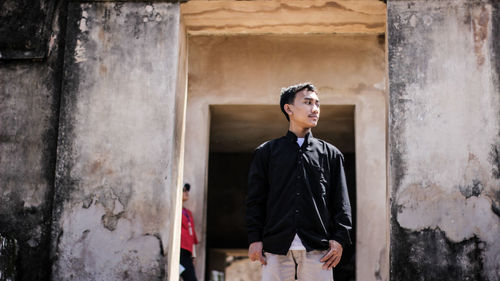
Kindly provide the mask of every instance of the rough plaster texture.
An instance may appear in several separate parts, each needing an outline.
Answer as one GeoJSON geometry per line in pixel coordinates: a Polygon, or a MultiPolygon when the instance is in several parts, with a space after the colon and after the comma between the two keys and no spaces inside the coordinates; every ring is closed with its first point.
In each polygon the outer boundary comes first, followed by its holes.
{"type": "Polygon", "coordinates": [[[0,233],[19,242],[21,249],[20,253],[19,270],[23,269],[24,275],[18,276],[22,278],[47,276],[49,272],[46,268],[50,267],[46,260],[49,250],[52,193],[53,189],[56,138],[58,93],[51,89],[54,84],[51,80],[54,73],[48,72],[46,65],[42,64],[32,66],[15,64],[11,66],[0,66],[0,85],[2,85],[0,113],[1,133],[0,183],[1,187],[0,202],[0,233]],[[34,262],[31,255],[37,254],[45,257],[45,261],[34,262]]]}
{"type": "MultiPolygon", "coordinates": [[[[202,242],[197,247],[197,269],[199,277],[203,281],[205,246],[205,224],[207,169],[209,150],[210,116],[209,104],[250,104],[275,105],[278,110],[280,88],[302,81],[311,81],[318,87],[322,104],[349,104],[355,106],[356,159],[358,219],[357,230],[356,276],[360,280],[388,280],[388,254],[386,240],[388,224],[386,219],[385,136],[385,53],[384,38],[372,35],[359,36],[297,35],[293,36],[193,36],[189,38],[189,81],[186,126],[185,180],[193,184],[192,198],[186,204],[193,212],[197,228],[201,230],[200,237],[202,242]]],[[[286,129],[276,132],[276,138],[286,133],[286,129]]]]}
{"type": "MultiPolygon", "coordinates": [[[[50,273],[50,263],[49,259],[51,218],[59,109],[60,85],[62,70],[63,31],[59,27],[64,25],[65,18],[63,2],[49,4],[54,9],[54,17],[44,18],[44,13],[34,8],[27,13],[39,13],[37,17],[31,18],[21,29],[36,26],[42,29],[52,26],[51,43],[47,53],[45,45],[43,53],[48,55],[45,61],[0,60],[0,235],[5,243],[0,257],[0,279],[15,275],[17,280],[48,280],[50,273]],[[7,274],[4,270],[7,264],[11,274],[7,274]],[[15,243],[16,251],[9,251],[15,243]]],[[[8,29],[13,28],[4,25],[13,15],[21,12],[15,8],[8,10],[2,8],[0,14],[0,24],[2,32],[0,52],[9,46],[16,46],[24,35],[9,37],[8,29]]],[[[23,2],[4,1],[2,7],[13,5],[17,7],[28,4],[23,2]]],[[[31,46],[33,51],[39,42],[31,46]]],[[[38,40],[38,36],[29,40],[38,40]]]]}
{"type": "Polygon", "coordinates": [[[256,1],[205,1],[189,1],[181,6],[181,11],[188,33],[194,35],[227,35],[250,34],[254,35],[263,34],[380,34],[385,33],[386,5],[381,1],[373,0],[363,1],[325,0],[303,1],[286,0],[256,1]]]}
{"type": "Polygon", "coordinates": [[[170,255],[174,224],[172,212],[176,209],[172,202],[178,198],[179,146],[181,134],[179,127],[183,119],[184,100],[176,94],[178,88],[179,28],[179,4],[159,3],[69,3],[68,20],[56,173],[53,236],[53,280],[164,280],[168,274],[165,255],[170,255]]]}
{"type": "Polygon", "coordinates": [[[388,1],[388,25],[390,110],[389,127],[391,207],[391,280],[500,280],[500,243],[497,236],[500,231],[500,215],[498,208],[500,201],[500,178],[498,174],[500,114],[498,71],[500,49],[497,43],[499,38],[498,4],[493,5],[488,2],[446,1],[439,2],[407,1],[388,1]]]}

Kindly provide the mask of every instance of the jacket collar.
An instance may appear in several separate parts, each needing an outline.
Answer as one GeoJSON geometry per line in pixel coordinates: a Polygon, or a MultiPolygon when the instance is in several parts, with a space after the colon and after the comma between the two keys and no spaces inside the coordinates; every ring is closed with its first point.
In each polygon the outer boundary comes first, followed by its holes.
{"type": "MultiPolygon", "coordinates": [[[[303,146],[305,146],[308,151],[309,149],[309,147],[313,138],[314,138],[311,131],[307,133],[304,138],[304,142],[303,146]]],[[[288,131],[285,137],[292,142],[295,143],[297,142],[297,137],[294,132],[288,131]]]]}

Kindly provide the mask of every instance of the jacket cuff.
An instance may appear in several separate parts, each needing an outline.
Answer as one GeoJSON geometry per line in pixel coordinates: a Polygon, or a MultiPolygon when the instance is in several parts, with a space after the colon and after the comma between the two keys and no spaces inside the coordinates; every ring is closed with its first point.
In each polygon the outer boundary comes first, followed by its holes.
{"type": "Polygon", "coordinates": [[[248,233],[248,243],[250,244],[254,242],[257,242],[262,241],[262,237],[260,233],[258,232],[250,232],[252,233],[248,233]]]}
{"type": "Polygon", "coordinates": [[[345,237],[341,237],[340,235],[334,235],[331,239],[336,241],[337,242],[341,245],[344,250],[346,247],[351,245],[349,236],[348,238],[347,236],[347,240],[345,237]]]}
{"type": "Polygon", "coordinates": [[[340,243],[344,249],[347,246],[352,246],[351,233],[348,229],[340,229],[338,230],[332,234],[332,239],[340,243]]]}
{"type": "Polygon", "coordinates": [[[343,250],[345,250],[346,246],[346,244],[343,240],[338,238],[339,237],[335,237],[331,240],[333,240],[337,242],[341,245],[343,250]]]}

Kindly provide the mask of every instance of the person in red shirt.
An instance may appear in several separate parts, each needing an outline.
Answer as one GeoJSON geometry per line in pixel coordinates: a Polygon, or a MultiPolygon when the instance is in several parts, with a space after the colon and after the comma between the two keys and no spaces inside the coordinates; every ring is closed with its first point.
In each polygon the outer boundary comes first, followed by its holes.
{"type": "MultiPolygon", "coordinates": [[[[198,241],[194,227],[194,222],[193,217],[191,213],[188,209],[183,207],[182,212],[181,244],[180,258],[181,270],[181,276],[184,281],[197,281],[194,268],[193,261],[194,257],[193,252],[193,245],[198,243],[198,241]],[[184,268],[182,271],[182,267],[184,268]]],[[[186,183],[183,188],[183,203],[189,199],[190,184],[186,183]]]]}

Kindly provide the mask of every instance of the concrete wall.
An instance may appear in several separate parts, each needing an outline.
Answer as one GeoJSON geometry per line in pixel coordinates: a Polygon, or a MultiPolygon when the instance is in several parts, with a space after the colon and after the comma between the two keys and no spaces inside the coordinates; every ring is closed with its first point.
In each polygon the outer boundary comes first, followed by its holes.
{"type": "MultiPolygon", "coordinates": [[[[302,81],[311,81],[318,87],[322,104],[355,104],[356,151],[357,197],[358,210],[357,215],[357,267],[356,272],[358,280],[388,280],[388,253],[386,249],[386,222],[385,131],[386,122],[385,107],[385,39],[376,35],[299,35],[269,36],[193,36],[189,38],[189,74],[186,128],[185,180],[192,183],[193,189],[191,198],[187,205],[193,212],[201,243],[198,247],[197,269],[200,280],[204,272],[207,169],[209,150],[209,104],[273,104],[278,109],[280,88],[302,81]]],[[[286,130],[275,137],[286,133],[286,130]]]]}
{"type": "Polygon", "coordinates": [[[499,82],[500,66],[500,4],[496,1],[388,1],[388,48],[390,103],[389,127],[391,212],[391,280],[500,280],[500,168],[500,86],[499,82]]]}
{"type": "MultiPolygon", "coordinates": [[[[48,278],[51,262],[54,279],[75,278],[161,278],[168,274],[176,276],[176,263],[167,265],[166,273],[161,264],[168,254],[170,260],[177,260],[177,249],[169,247],[178,243],[176,207],[181,195],[175,187],[182,181],[183,133],[187,60],[185,36],[177,11],[178,4],[110,3],[70,3],[67,16],[67,1],[38,0],[34,7],[39,10],[36,14],[22,12],[25,2],[6,1],[2,3],[1,22],[16,20],[12,26],[2,25],[2,48],[9,47],[10,58],[42,58],[41,61],[4,61],[0,64],[2,93],[2,131],[2,182],[1,239],[18,246],[6,248],[18,262],[17,272],[24,272],[27,280],[48,278]],[[19,31],[20,27],[27,27],[39,37],[35,47],[29,45],[32,33],[3,45],[10,37],[6,33],[19,31]],[[52,33],[47,31],[47,22],[52,25],[52,33]],[[51,257],[48,253],[51,241],[52,246],[51,257]],[[66,52],[63,66],[62,51],[66,52]]],[[[217,42],[212,42],[208,53],[198,52],[194,59],[203,68],[196,67],[191,77],[193,97],[201,97],[208,85],[208,95],[191,104],[191,137],[201,137],[201,158],[195,142],[189,142],[187,180],[192,179],[203,195],[191,203],[196,210],[198,223],[203,229],[206,173],[208,150],[209,104],[239,103],[274,104],[280,87],[309,79],[321,88],[323,103],[356,105],[358,120],[378,120],[374,129],[368,130],[362,125],[357,127],[360,138],[357,151],[380,151],[379,155],[373,154],[360,164],[361,170],[371,170],[378,186],[383,186],[383,172],[372,169],[383,157],[379,139],[384,117],[383,110],[383,40],[374,36],[339,36],[332,44],[320,36],[305,44],[301,44],[302,36],[263,37],[258,41],[232,44],[228,58],[221,60],[223,50],[211,58],[211,52],[216,52],[217,42]],[[301,66],[308,61],[316,62],[314,74],[301,66]],[[223,62],[213,71],[206,61],[223,62]],[[265,80],[259,75],[263,67],[267,67],[265,80]],[[252,80],[259,82],[252,88],[246,88],[252,80]],[[262,93],[258,83],[262,83],[268,91],[262,93]],[[230,76],[221,80],[217,72],[230,76]],[[255,63],[241,68],[256,57],[255,63]],[[290,41],[301,48],[290,48],[290,41]],[[241,46],[244,56],[238,56],[241,46]],[[364,140],[377,139],[369,144],[364,140]]],[[[376,254],[363,254],[368,260],[368,272],[380,275],[380,251],[385,245],[377,245],[376,254]]],[[[200,251],[199,264],[203,263],[204,251],[200,251]]],[[[375,4],[377,16],[384,11],[375,4]]],[[[374,205],[383,206],[384,198],[379,196],[382,200],[374,205]]]]}
{"type": "Polygon", "coordinates": [[[50,262],[49,258],[53,192],[58,123],[64,35],[65,7],[61,1],[33,1],[29,3],[17,1],[2,1],[0,7],[0,158],[0,280],[6,280],[11,277],[17,280],[48,280],[50,273],[50,262]],[[35,61],[18,59],[19,58],[46,58],[35,61]]]}
{"type": "MultiPolygon", "coordinates": [[[[66,39],[66,1],[39,0],[30,2],[31,10],[24,13],[27,2],[5,1],[1,2],[0,72],[0,240],[9,244],[1,247],[0,272],[24,280],[48,280],[53,259],[54,279],[122,279],[158,279],[177,276],[177,263],[163,266],[166,259],[177,261],[177,230],[180,174],[185,171],[185,180],[193,183],[193,200],[187,205],[195,211],[196,224],[203,239],[204,233],[210,104],[277,104],[279,88],[300,81],[310,80],[318,86],[323,104],[355,104],[358,205],[357,280],[385,280],[389,279],[386,248],[385,119],[384,39],[373,35],[243,36],[194,36],[186,43],[177,4],[107,3],[70,4],[66,39]],[[186,52],[189,46],[189,94],[186,147],[186,168],[182,166],[186,52]],[[57,179],[54,190],[57,134],[59,138],[57,156],[57,179]],[[65,46],[66,54],[63,74],[62,51],[65,46]],[[48,253],[52,239],[52,257],[48,253]]],[[[495,0],[469,1],[388,1],[389,124],[389,171],[391,235],[391,280],[500,280],[500,247],[497,237],[500,232],[500,103],[500,6],[495,0]]],[[[205,244],[199,245],[198,272],[203,272],[205,244]]]]}
{"type": "Polygon", "coordinates": [[[181,215],[176,213],[179,197],[180,161],[185,90],[178,73],[184,69],[179,64],[181,38],[180,29],[179,4],[159,3],[69,3],[67,32],[56,172],[53,236],[53,280],[163,280],[171,275],[174,281],[178,274],[178,262],[166,265],[166,255],[175,258],[175,230],[181,215]]]}

